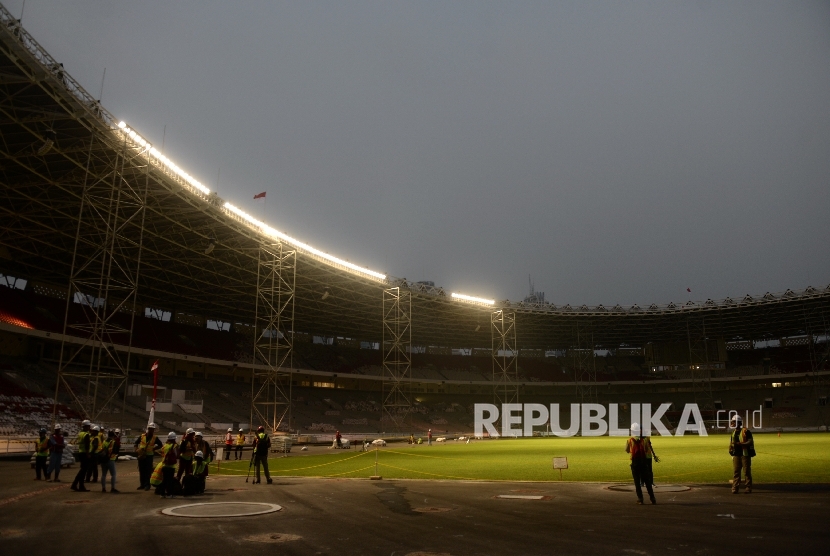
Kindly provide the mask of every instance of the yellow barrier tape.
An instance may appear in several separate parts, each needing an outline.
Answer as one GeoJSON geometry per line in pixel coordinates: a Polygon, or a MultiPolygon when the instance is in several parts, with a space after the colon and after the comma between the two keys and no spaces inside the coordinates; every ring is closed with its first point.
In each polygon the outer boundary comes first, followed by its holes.
{"type": "Polygon", "coordinates": [[[435,459],[448,460],[452,460],[463,461],[463,458],[457,458],[438,456],[433,456],[422,454],[418,454],[402,452],[386,449],[384,452],[411,456],[435,459]]]}
{"type": "MultiPolygon", "coordinates": [[[[349,457],[315,465],[303,467],[287,469],[273,470],[270,472],[275,473],[282,473],[309,469],[331,465],[353,459],[364,455],[371,452],[363,452],[349,457]]],[[[221,472],[221,474],[226,475],[247,474],[247,471],[237,473],[221,472]]],[[[269,460],[273,460],[270,457],[269,460]]]]}
{"type": "Polygon", "coordinates": [[[324,475],[323,477],[333,477],[340,476],[364,471],[375,468],[374,467],[374,465],[370,465],[370,466],[363,468],[346,472],[328,475],[324,475]]]}

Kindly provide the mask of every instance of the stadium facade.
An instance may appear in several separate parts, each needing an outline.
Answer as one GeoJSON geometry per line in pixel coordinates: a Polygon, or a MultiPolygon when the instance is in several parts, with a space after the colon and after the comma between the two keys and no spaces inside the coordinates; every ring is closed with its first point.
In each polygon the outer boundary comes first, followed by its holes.
{"type": "Polygon", "coordinates": [[[190,176],[140,134],[141,122],[122,122],[87,91],[0,5],[0,212],[0,348],[6,356],[35,360],[57,373],[55,399],[90,417],[113,416],[126,402],[131,383],[145,381],[151,361],[161,359],[163,373],[180,379],[212,378],[249,384],[250,394],[250,422],[264,422],[274,429],[291,428],[293,400],[314,387],[367,393],[380,403],[380,426],[401,428],[418,400],[430,394],[506,402],[560,395],[584,402],[631,402],[635,396],[676,396],[678,405],[692,400],[711,412],[721,408],[725,390],[752,390],[752,401],[772,399],[780,385],[798,389],[803,424],[826,425],[828,329],[830,325],[830,286],[680,304],[621,307],[559,305],[542,301],[479,300],[367,269],[323,252],[251,217],[190,176]],[[340,349],[341,367],[304,365],[324,346],[340,349]],[[759,346],[776,351],[771,359],[759,346]]]}

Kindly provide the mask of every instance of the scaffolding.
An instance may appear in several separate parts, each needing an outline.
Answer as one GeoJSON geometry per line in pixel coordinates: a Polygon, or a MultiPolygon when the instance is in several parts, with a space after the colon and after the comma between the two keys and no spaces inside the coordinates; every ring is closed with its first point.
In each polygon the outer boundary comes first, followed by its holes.
{"type": "Polygon", "coordinates": [[[53,412],[54,421],[59,396],[62,390],[69,394],[70,402],[88,419],[95,421],[104,413],[110,414],[109,422],[120,408],[115,407],[117,393],[123,392],[119,421],[123,421],[123,413],[129,374],[133,331],[144,234],[145,209],[149,182],[149,165],[141,150],[129,143],[125,135],[118,141],[94,132],[89,139],[86,164],[82,184],[64,319],[53,412]],[[66,337],[67,333],[85,338],[82,344],[68,343],[66,337]],[[126,351],[115,350],[115,344],[128,347],[126,351]],[[80,312],[70,311],[75,306],[80,307],[80,312]]]}
{"type": "Polygon", "coordinates": [[[492,352],[493,364],[493,382],[494,404],[500,408],[501,404],[514,403],[519,403],[520,386],[518,380],[518,353],[516,337],[516,312],[499,309],[491,313],[492,352]]]}
{"type": "Polygon", "coordinates": [[[596,376],[595,345],[593,339],[593,333],[590,325],[583,322],[577,321],[573,329],[573,338],[575,342],[572,352],[575,387],[581,403],[598,403],[598,390],[596,376]]]}
{"type": "Polygon", "coordinates": [[[269,433],[274,433],[281,429],[291,430],[292,404],[293,329],[296,273],[296,250],[290,249],[283,243],[263,245],[259,248],[254,331],[254,352],[251,381],[251,427],[258,425],[264,426],[269,433]]]}
{"type": "Polygon", "coordinates": [[[382,401],[382,428],[400,433],[407,431],[412,432],[411,407],[411,291],[397,287],[383,289],[383,325],[382,342],[383,364],[382,401]]]}

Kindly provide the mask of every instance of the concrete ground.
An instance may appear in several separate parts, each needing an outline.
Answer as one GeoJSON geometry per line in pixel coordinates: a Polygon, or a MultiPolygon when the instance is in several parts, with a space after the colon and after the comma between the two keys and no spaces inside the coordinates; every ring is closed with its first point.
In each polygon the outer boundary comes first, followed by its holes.
{"type": "Polygon", "coordinates": [[[278,478],[272,485],[246,483],[244,477],[211,477],[206,495],[194,498],[163,499],[148,492],[134,490],[138,480],[135,462],[118,462],[119,494],[101,494],[99,485],[86,494],[69,490],[74,469],[63,470],[62,483],[36,482],[27,462],[0,460],[0,539],[4,554],[48,554],[61,547],[85,554],[237,554],[301,555],[312,554],[445,555],[556,554],[752,554],[824,554],[830,540],[830,485],[757,485],[753,494],[731,495],[728,485],[694,486],[690,491],[658,493],[658,505],[637,506],[635,494],[615,490],[604,484],[459,482],[396,480],[278,478]],[[161,509],[201,502],[264,502],[282,505],[280,512],[250,517],[197,519],[162,515],[161,509]],[[540,500],[498,499],[504,495],[543,496],[540,500]]]}

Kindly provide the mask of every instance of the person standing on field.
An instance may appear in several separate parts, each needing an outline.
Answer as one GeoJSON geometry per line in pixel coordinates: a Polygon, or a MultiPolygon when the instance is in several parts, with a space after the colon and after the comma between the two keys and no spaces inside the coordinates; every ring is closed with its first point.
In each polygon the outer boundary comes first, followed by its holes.
{"type": "Polygon", "coordinates": [[[82,421],[82,428],[77,437],[76,441],[77,451],[77,455],[80,467],[71,485],[70,490],[84,492],[89,490],[85,488],[85,479],[89,466],[92,463],[90,451],[90,432],[91,424],[89,420],[82,421]]]}
{"type": "Polygon", "coordinates": [[[255,477],[254,484],[260,484],[260,466],[263,467],[265,476],[268,484],[273,483],[269,472],[268,459],[271,443],[270,439],[263,426],[259,426],[253,442],[253,448],[255,456],[255,477]]]}
{"type": "Polygon", "coordinates": [[[431,446],[432,438],[432,432],[430,428],[428,431],[427,438],[428,436],[428,443],[427,441],[428,446],[431,446]]]}
{"type": "Polygon", "coordinates": [[[61,425],[55,424],[54,434],[50,436],[49,441],[50,457],[49,466],[46,474],[47,480],[50,480],[50,476],[54,471],[54,478],[53,482],[60,482],[59,477],[61,469],[63,452],[65,445],[65,439],[62,433],[61,425]]]}
{"type": "Polygon", "coordinates": [[[650,450],[650,438],[642,436],[639,424],[635,422],[631,426],[631,437],[627,440],[626,453],[630,453],[630,466],[634,482],[638,505],[643,505],[643,500],[642,485],[644,482],[652,504],[656,504],[656,499],[653,490],[653,477],[650,475],[648,463],[647,450],[650,450]]]}
{"type": "Polygon", "coordinates": [[[731,435],[730,440],[729,452],[732,457],[733,467],[732,494],[738,494],[740,489],[742,470],[744,475],[746,488],[744,493],[751,494],[753,482],[751,468],[752,457],[755,457],[754,440],[751,431],[743,426],[742,419],[739,415],[734,415],[730,423],[734,428],[731,435]]]}
{"type": "Polygon", "coordinates": [[[239,433],[236,438],[236,443],[235,460],[239,460],[242,459],[242,455],[246,438],[243,432],[243,428],[239,428],[239,433]]]}
{"type": "Polygon", "coordinates": [[[225,437],[225,442],[224,459],[229,461],[231,452],[233,448],[233,438],[232,429],[228,427],[225,437]]]}
{"type": "Polygon", "coordinates": [[[154,456],[163,446],[162,442],[155,433],[155,423],[149,423],[145,433],[139,436],[135,443],[140,481],[140,486],[135,490],[150,490],[151,486],[150,479],[154,469],[154,456]]]}
{"type": "Polygon", "coordinates": [[[41,480],[41,470],[43,473],[44,479],[48,481],[49,479],[47,463],[49,452],[49,440],[46,435],[46,429],[42,427],[39,431],[39,438],[34,442],[35,446],[35,464],[36,476],[35,480],[41,480]]]}

